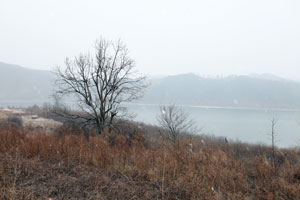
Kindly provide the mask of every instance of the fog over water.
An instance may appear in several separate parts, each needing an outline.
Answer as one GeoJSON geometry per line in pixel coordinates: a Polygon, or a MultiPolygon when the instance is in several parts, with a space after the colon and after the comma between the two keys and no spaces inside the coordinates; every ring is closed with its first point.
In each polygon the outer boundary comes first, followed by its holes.
{"type": "MultiPolygon", "coordinates": [[[[300,81],[300,11],[300,1],[294,0],[229,0],[225,1],[221,0],[166,0],[162,1],[116,0],[109,1],[89,0],[84,1],[80,0],[28,0],[24,1],[12,0],[0,0],[0,62],[18,65],[34,69],[51,70],[55,67],[63,65],[66,57],[72,58],[80,53],[93,52],[95,41],[101,37],[114,41],[121,39],[127,46],[139,72],[150,77],[157,77],[181,74],[193,73],[202,77],[222,77],[230,75],[238,75],[267,76],[278,79],[283,78],[300,81]]],[[[276,128],[279,146],[293,146],[299,144],[300,134],[300,112],[296,110],[250,109],[246,108],[203,107],[191,106],[191,104],[183,107],[202,129],[202,133],[220,136],[225,136],[233,140],[237,139],[249,142],[262,142],[269,144],[270,138],[271,118],[275,117],[278,121],[276,128]]],[[[156,102],[151,102],[157,105],[136,104],[128,105],[130,110],[138,114],[135,120],[156,124],[156,116],[159,110],[156,102]]],[[[292,103],[284,105],[293,108],[296,104],[298,86],[291,92],[287,92],[291,97],[280,92],[274,87],[267,98],[265,91],[257,95],[267,102],[274,100],[274,105],[279,105],[275,97],[282,96],[281,100],[285,103],[290,99],[292,103]]],[[[3,87],[0,106],[30,106],[34,104],[43,105],[42,101],[13,101],[5,102],[4,89],[14,96],[7,87],[3,87]]],[[[228,85],[225,96],[231,96],[222,103],[230,106],[232,102],[237,104],[241,102],[241,98],[250,93],[249,87],[241,87],[239,99],[230,97],[235,95],[230,89],[234,86],[228,85]]],[[[9,78],[16,86],[13,92],[20,88],[22,75],[9,78]]],[[[42,85],[33,81],[34,89],[38,89],[42,100],[42,85]]],[[[24,86],[17,94],[21,94],[32,91],[24,86]]],[[[281,91],[286,91],[285,86],[292,83],[283,82],[281,91]]],[[[163,90],[164,100],[168,100],[169,94],[163,90]]],[[[217,90],[210,89],[211,94],[215,94],[217,90]]],[[[212,83],[211,88],[215,88],[216,83],[212,83]]],[[[192,98],[186,97],[197,102],[196,97],[192,98]]],[[[252,89],[253,95],[257,91],[252,89]]],[[[177,100],[170,98],[170,102],[177,100]]],[[[273,105],[263,105],[267,107],[273,105]]]]}

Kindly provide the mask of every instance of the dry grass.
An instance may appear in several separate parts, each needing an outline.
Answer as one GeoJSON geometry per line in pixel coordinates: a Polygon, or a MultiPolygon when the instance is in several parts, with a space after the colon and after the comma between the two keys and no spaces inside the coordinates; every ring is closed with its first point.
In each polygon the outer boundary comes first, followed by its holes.
{"type": "Polygon", "coordinates": [[[300,199],[300,159],[299,152],[291,150],[281,150],[280,166],[275,175],[272,163],[268,156],[268,148],[264,147],[263,152],[255,153],[258,147],[239,144],[227,146],[222,143],[209,145],[198,142],[197,137],[193,141],[194,152],[190,153],[190,146],[188,141],[181,140],[178,146],[174,147],[157,139],[161,143],[154,143],[144,139],[142,132],[129,140],[122,136],[116,136],[113,143],[98,136],[92,136],[88,141],[81,135],[74,135],[66,129],[66,135],[50,136],[42,133],[32,135],[24,130],[11,125],[0,128],[0,199],[140,199],[214,199],[218,200],[225,199],[264,199],[268,200],[277,199],[287,200],[292,199],[300,199]],[[247,153],[243,152],[247,146],[247,153]]]}
{"type": "Polygon", "coordinates": [[[0,113],[0,121],[4,121],[9,117],[7,115],[1,112],[0,113]]]}

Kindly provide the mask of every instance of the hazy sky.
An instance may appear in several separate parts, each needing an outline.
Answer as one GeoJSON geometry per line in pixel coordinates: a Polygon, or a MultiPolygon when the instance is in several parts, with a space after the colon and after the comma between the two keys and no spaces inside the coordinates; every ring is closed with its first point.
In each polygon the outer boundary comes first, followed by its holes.
{"type": "Polygon", "coordinates": [[[300,80],[300,0],[186,0],[182,1],[170,0],[105,0],[0,0],[0,61],[38,69],[50,69],[57,65],[61,65],[66,57],[73,57],[82,52],[92,51],[95,40],[101,36],[112,40],[122,39],[129,49],[132,57],[136,60],[137,68],[140,72],[150,75],[187,73],[192,72],[199,74],[221,75],[257,73],[271,73],[284,77],[300,80]]]}

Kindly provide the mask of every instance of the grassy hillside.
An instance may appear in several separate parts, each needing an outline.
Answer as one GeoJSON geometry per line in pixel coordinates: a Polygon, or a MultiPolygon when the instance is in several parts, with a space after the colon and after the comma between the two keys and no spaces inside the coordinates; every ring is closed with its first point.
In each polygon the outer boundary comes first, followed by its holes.
{"type": "Polygon", "coordinates": [[[42,132],[34,133],[8,123],[0,128],[0,141],[6,141],[0,143],[0,199],[198,199],[219,200],[226,199],[239,200],[243,199],[247,200],[254,199],[268,200],[279,199],[285,200],[300,199],[300,151],[292,150],[277,149],[274,163],[270,148],[257,145],[252,146],[245,144],[231,144],[207,138],[192,136],[182,140],[175,146],[166,142],[157,134],[146,134],[148,129],[143,128],[136,131],[132,129],[123,130],[123,134],[110,137],[91,136],[89,140],[85,139],[80,131],[75,129],[62,128],[52,135],[47,135],[42,132]],[[127,137],[125,131],[135,131],[133,137],[127,137]],[[189,144],[193,144],[192,153],[189,144]]]}

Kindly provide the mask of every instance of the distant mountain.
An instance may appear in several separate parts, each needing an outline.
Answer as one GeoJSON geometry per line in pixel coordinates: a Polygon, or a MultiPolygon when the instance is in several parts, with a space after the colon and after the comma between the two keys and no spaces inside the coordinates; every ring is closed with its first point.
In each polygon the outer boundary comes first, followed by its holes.
{"type": "MultiPolygon", "coordinates": [[[[154,78],[150,80],[152,84],[146,91],[145,97],[139,101],[143,103],[157,104],[170,103],[189,105],[221,106],[240,107],[265,107],[288,108],[300,108],[300,83],[283,79],[269,74],[254,74],[247,76],[231,76],[223,78],[205,78],[192,74],[183,74],[173,76],[154,78]]],[[[50,97],[54,90],[54,74],[48,71],[27,69],[16,65],[12,65],[0,62],[0,107],[8,103],[15,103],[15,105],[25,105],[24,101],[27,105],[40,104],[51,101],[50,97]]]]}
{"type": "Polygon", "coordinates": [[[51,72],[47,71],[27,69],[17,65],[13,65],[0,62],[0,107],[2,102],[45,102],[49,102],[49,98],[53,91],[53,84],[54,76],[51,72]]]}
{"type": "Polygon", "coordinates": [[[167,103],[172,103],[190,105],[224,106],[237,107],[264,107],[287,108],[300,108],[300,83],[298,82],[286,80],[267,74],[263,75],[241,76],[231,76],[224,78],[203,78],[193,74],[180,74],[182,75],[170,76],[159,79],[153,79],[152,84],[142,101],[144,103],[156,103],[160,104],[167,103]]]}
{"type": "Polygon", "coordinates": [[[253,74],[249,74],[250,77],[260,79],[267,80],[280,81],[284,81],[286,80],[282,78],[274,75],[272,74],[266,73],[262,74],[258,74],[254,73],[253,74]]]}

